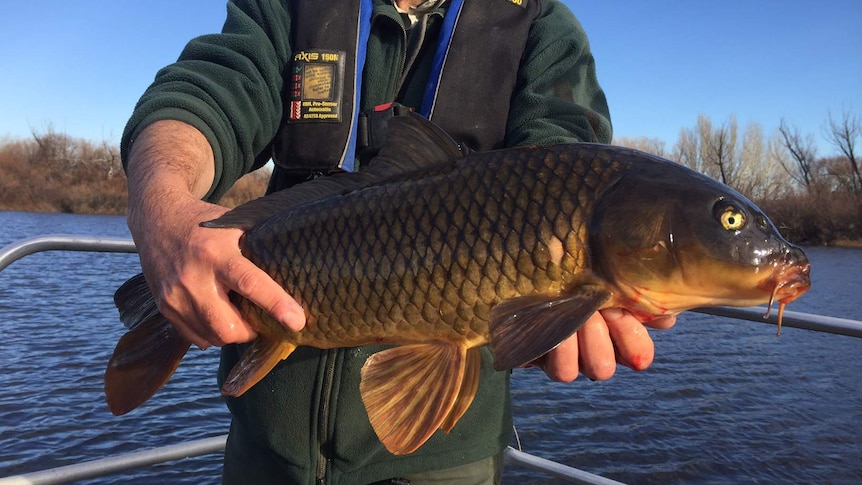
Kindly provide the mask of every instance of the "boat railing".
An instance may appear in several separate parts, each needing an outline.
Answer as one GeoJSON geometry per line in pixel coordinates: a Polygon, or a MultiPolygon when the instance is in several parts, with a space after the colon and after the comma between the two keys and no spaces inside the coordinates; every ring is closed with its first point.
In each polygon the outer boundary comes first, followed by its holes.
{"type": "MultiPolygon", "coordinates": [[[[222,435],[178,444],[148,449],[0,479],[0,485],[37,485],[59,484],[109,475],[132,469],[204,455],[223,452],[227,435],[222,435]]],[[[0,272],[15,261],[33,253],[48,251],[72,251],[133,253],[137,251],[132,239],[113,237],[93,237],[73,235],[46,235],[26,239],[9,244],[0,250],[0,272]]],[[[585,485],[621,485],[619,482],[508,447],[504,454],[506,464],[531,469],[563,481],[585,485]]],[[[853,320],[798,312],[784,311],[782,326],[862,338],[862,322],[853,320]]],[[[692,310],[697,312],[777,325],[777,312],[767,312],[766,308],[758,307],[739,308],[723,307],[711,307],[692,310]]]]}
{"type": "MultiPolygon", "coordinates": [[[[96,478],[153,465],[211,454],[224,452],[227,435],[221,435],[187,442],[143,450],[25,474],[0,478],[0,485],[50,485],[70,483],[82,480],[96,478]]],[[[504,452],[504,460],[507,465],[518,466],[538,471],[544,474],[567,482],[585,485],[625,485],[619,482],[571,467],[508,447],[504,452]]]]}

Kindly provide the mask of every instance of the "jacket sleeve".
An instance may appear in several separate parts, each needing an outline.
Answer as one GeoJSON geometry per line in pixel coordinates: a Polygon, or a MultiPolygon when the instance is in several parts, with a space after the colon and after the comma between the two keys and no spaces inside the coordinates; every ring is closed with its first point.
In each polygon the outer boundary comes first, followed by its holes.
{"type": "Polygon", "coordinates": [[[215,180],[206,199],[218,200],[239,177],[269,160],[268,146],[279,126],[282,115],[282,94],[284,66],[292,56],[290,46],[290,15],[288,1],[230,0],[227,6],[227,17],[221,33],[201,36],[190,41],[174,63],[160,70],[137,104],[125,128],[121,142],[121,155],[125,165],[131,144],[142,129],[155,121],[169,119],[182,121],[193,125],[205,135],[213,149],[215,160],[215,180]]]}
{"type": "Polygon", "coordinates": [[[557,0],[545,0],[540,14],[531,27],[519,73],[507,127],[507,146],[572,142],[593,142],[610,143],[612,136],[612,127],[606,98],[597,80],[595,62],[591,53],[586,33],[570,10],[557,0]]]}

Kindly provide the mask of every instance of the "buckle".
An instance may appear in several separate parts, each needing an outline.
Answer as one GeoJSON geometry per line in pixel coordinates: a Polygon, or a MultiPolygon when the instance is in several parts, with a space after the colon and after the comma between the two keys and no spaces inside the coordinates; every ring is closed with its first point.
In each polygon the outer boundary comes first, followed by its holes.
{"type": "Polygon", "coordinates": [[[388,130],[388,124],[391,119],[398,116],[404,116],[413,110],[409,107],[396,103],[386,103],[375,107],[369,111],[364,112],[359,115],[357,127],[357,139],[356,141],[357,153],[361,159],[367,159],[375,156],[386,141],[388,130]]]}

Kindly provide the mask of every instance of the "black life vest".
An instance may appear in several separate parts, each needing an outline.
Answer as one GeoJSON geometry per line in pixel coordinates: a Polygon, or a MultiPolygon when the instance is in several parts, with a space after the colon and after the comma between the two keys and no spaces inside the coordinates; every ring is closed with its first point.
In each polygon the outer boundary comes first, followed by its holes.
{"type": "MultiPolygon", "coordinates": [[[[354,171],[362,74],[373,9],[372,0],[317,0],[297,2],[292,25],[294,29],[294,58],[285,87],[285,119],[273,143],[273,159],[280,171],[295,173],[327,173],[338,170],[354,171]]],[[[501,148],[504,139],[510,104],[530,27],[540,10],[539,0],[451,0],[441,27],[431,70],[419,112],[439,125],[458,141],[480,151],[501,148]]]]}

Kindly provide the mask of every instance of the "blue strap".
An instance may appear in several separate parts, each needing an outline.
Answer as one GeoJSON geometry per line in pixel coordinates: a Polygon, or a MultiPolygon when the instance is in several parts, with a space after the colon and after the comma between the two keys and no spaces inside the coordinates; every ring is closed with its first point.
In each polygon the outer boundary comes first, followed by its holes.
{"type": "Polygon", "coordinates": [[[444,18],[443,24],[439,36],[437,49],[434,56],[432,68],[428,82],[426,85],[421,108],[419,113],[430,119],[433,110],[442,73],[457,21],[460,15],[464,0],[452,0],[444,18]]]}
{"type": "Polygon", "coordinates": [[[373,0],[360,0],[358,21],[359,25],[357,30],[355,78],[354,82],[352,124],[350,137],[348,141],[348,145],[340,169],[350,172],[355,171],[355,158],[357,138],[357,130],[360,111],[360,98],[362,91],[362,77],[363,67],[365,63],[367,50],[367,43],[370,36],[371,24],[371,20],[373,12],[373,0]]]}

